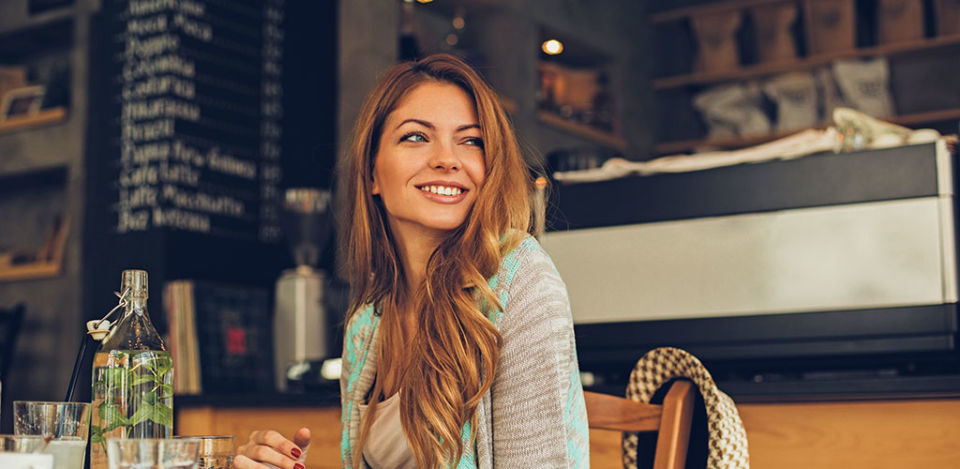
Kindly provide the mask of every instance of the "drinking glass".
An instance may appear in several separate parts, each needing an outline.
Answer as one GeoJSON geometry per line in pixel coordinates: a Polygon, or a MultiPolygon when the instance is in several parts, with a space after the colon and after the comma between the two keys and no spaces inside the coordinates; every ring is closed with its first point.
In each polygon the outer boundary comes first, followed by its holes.
{"type": "Polygon", "coordinates": [[[80,438],[86,441],[89,433],[91,407],[90,403],[78,402],[14,401],[14,434],[19,435],[48,435],[54,438],[80,438]]]}
{"type": "Polygon", "coordinates": [[[135,439],[107,438],[107,456],[109,469],[139,469],[143,468],[156,469],[196,469],[198,461],[198,451],[201,441],[191,438],[153,438],[135,439]]]}
{"type": "Polygon", "coordinates": [[[21,453],[8,452],[0,452],[0,467],[7,469],[54,469],[53,460],[53,456],[49,454],[21,453]]]}
{"type": "Polygon", "coordinates": [[[43,450],[46,444],[45,438],[41,436],[31,435],[13,435],[5,434],[0,436],[0,451],[5,452],[28,453],[35,453],[43,450]]]}
{"type": "Polygon", "coordinates": [[[235,436],[208,435],[201,436],[185,436],[176,438],[191,439],[199,440],[198,465],[197,469],[231,469],[235,448],[235,436]]]}
{"type": "Polygon", "coordinates": [[[54,456],[54,465],[59,469],[83,469],[87,439],[89,433],[90,403],[72,402],[14,401],[14,434],[21,436],[51,437],[43,452],[54,456]]]}
{"type": "Polygon", "coordinates": [[[48,441],[45,437],[31,435],[27,436],[17,435],[0,435],[0,467],[7,469],[54,469],[54,455],[38,453],[46,448],[48,441]]]}

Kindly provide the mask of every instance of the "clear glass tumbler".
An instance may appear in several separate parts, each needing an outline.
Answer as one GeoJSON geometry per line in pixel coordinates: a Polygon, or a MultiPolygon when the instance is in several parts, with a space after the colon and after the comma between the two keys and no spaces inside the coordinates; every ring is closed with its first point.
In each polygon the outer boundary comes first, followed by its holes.
{"type": "Polygon", "coordinates": [[[42,436],[28,435],[14,435],[4,434],[0,436],[0,452],[33,453],[38,452],[43,450],[47,443],[46,439],[42,436]]]}
{"type": "Polygon", "coordinates": [[[176,438],[195,439],[199,441],[198,464],[197,469],[231,469],[235,450],[235,436],[208,435],[200,436],[184,436],[176,438]]]}
{"type": "Polygon", "coordinates": [[[109,469],[196,469],[198,462],[198,452],[200,445],[200,440],[189,438],[108,438],[106,442],[108,465],[109,469]]]}
{"type": "Polygon", "coordinates": [[[39,436],[7,435],[0,435],[0,468],[7,469],[55,469],[59,467],[54,465],[54,455],[39,453],[44,450],[51,439],[39,436]]]}
{"type": "Polygon", "coordinates": [[[28,435],[51,438],[43,452],[54,455],[54,465],[60,469],[83,469],[87,441],[88,437],[91,408],[90,403],[70,402],[14,401],[14,433],[22,437],[28,435]]]}

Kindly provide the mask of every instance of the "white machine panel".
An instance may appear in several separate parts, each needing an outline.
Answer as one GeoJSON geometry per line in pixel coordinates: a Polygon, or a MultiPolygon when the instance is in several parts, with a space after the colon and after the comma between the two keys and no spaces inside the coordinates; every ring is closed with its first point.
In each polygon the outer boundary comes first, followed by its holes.
{"type": "Polygon", "coordinates": [[[922,198],[787,210],[782,211],[545,233],[540,240],[553,259],[567,285],[576,323],[592,323],[853,309],[930,304],[956,301],[952,200],[947,197],[922,198]]]}

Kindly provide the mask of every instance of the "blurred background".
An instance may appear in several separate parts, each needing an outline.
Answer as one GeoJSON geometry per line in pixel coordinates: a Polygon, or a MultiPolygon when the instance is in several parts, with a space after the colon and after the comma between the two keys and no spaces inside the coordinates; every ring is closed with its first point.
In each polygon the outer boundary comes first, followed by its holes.
{"type": "MultiPolygon", "coordinates": [[[[199,422],[189,409],[250,408],[285,400],[287,406],[336,408],[339,401],[332,361],[340,352],[347,293],[336,254],[337,166],[361,104],[382,71],[392,64],[438,52],[456,54],[475,66],[496,90],[538,175],[549,180],[547,230],[541,237],[570,288],[584,385],[620,395],[632,365],[647,349],[670,344],[696,353],[738,403],[818,402],[898,398],[946,400],[930,414],[950,414],[960,388],[957,336],[953,144],[960,117],[960,7],[956,0],[603,0],[319,0],[0,0],[0,309],[7,311],[0,333],[1,432],[10,432],[10,402],[15,399],[62,400],[88,320],[100,318],[115,305],[121,269],[136,268],[149,271],[151,320],[175,348],[178,422],[199,422]],[[805,131],[830,129],[837,145],[806,151],[811,158],[715,168],[708,158],[738,159],[714,152],[752,147],[805,131]],[[626,178],[577,183],[554,176],[556,171],[589,176],[617,161],[690,164],[697,171],[636,169],[626,178]],[[850,108],[907,130],[874,129],[872,121],[836,122],[836,108],[850,108]],[[659,158],[701,153],[700,160],[659,158]],[[908,131],[933,129],[928,139],[908,131]]],[[[776,455],[804,454],[772,435],[757,467],[787,467],[776,455]]],[[[932,423],[940,443],[959,436],[955,420],[932,423]]],[[[747,429],[768,437],[783,413],[747,429]]],[[[956,449],[940,451],[927,467],[959,459],[956,449]]],[[[199,429],[241,432],[203,419],[199,429]]],[[[89,374],[84,370],[78,389],[89,393],[89,374]]],[[[822,467],[826,459],[796,460],[822,467]]],[[[854,467],[854,456],[835,463],[854,467]]]]}

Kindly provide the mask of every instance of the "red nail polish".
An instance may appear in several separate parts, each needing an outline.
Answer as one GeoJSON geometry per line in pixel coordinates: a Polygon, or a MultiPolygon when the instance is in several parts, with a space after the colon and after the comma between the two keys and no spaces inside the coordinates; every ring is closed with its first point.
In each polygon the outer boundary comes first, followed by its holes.
{"type": "MultiPolygon", "coordinates": [[[[294,458],[300,458],[300,457],[302,453],[300,449],[298,448],[293,448],[292,450],[291,448],[291,453],[294,458]]],[[[303,466],[299,466],[301,467],[294,468],[297,469],[304,469],[303,466]]]]}
{"type": "Polygon", "coordinates": [[[294,469],[305,469],[303,465],[298,463],[294,465],[294,469]]]}

